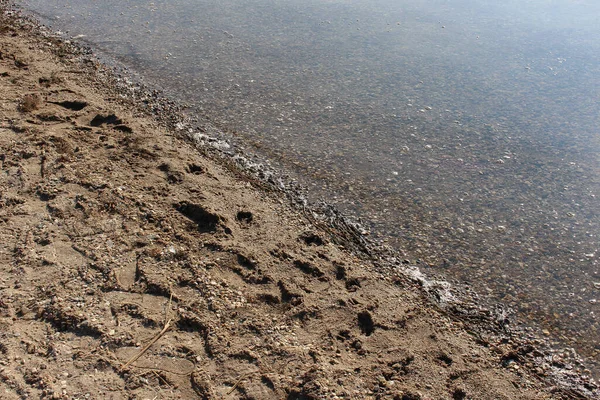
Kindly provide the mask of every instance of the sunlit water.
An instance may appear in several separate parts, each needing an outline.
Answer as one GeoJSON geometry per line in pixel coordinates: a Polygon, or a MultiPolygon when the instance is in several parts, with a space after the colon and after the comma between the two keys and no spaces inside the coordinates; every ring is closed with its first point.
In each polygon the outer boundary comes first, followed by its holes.
{"type": "Polygon", "coordinates": [[[600,360],[600,276],[598,271],[600,210],[600,3],[594,1],[544,0],[521,1],[293,0],[190,0],[150,1],[28,0],[23,3],[56,28],[79,36],[106,55],[125,63],[173,96],[195,105],[198,114],[211,119],[310,187],[313,198],[322,197],[366,220],[374,235],[385,239],[427,270],[471,284],[475,289],[516,308],[522,321],[530,320],[553,339],[572,346],[593,359],[600,360]]]}

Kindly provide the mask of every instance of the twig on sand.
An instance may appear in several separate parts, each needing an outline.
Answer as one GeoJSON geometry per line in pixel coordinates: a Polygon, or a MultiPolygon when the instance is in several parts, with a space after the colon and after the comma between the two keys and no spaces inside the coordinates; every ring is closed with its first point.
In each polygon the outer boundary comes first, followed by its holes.
{"type": "Polygon", "coordinates": [[[139,353],[134,356],[125,364],[121,367],[121,371],[125,370],[127,367],[133,363],[149,350],[152,345],[156,342],[167,332],[171,325],[172,319],[166,322],[164,327],[139,353]]]}
{"type": "Polygon", "coordinates": [[[233,386],[227,393],[227,395],[231,394],[237,387],[241,382],[244,379],[250,375],[251,375],[251,373],[247,373],[245,374],[244,374],[235,382],[233,386]]]}
{"type": "Polygon", "coordinates": [[[172,303],[173,293],[170,287],[169,291],[170,293],[170,297],[165,309],[165,318],[164,316],[165,326],[167,322],[169,315],[169,310],[171,309],[172,303]]]}
{"type": "Polygon", "coordinates": [[[165,309],[165,321],[163,329],[156,335],[150,340],[148,344],[146,344],[142,350],[130,359],[121,367],[121,371],[125,370],[129,366],[137,360],[150,349],[150,347],[160,339],[168,330],[171,327],[172,319],[167,319],[169,315],[169,310],[172,304],[172,299],[173,295],[171,290],[170,297],[165,309]]]}
{"type": "Polygon", "coordinates": [[[163,378],[157,371],[153,370],[152,369],[152,373],[159,379],[157,380],[164,382],[168,387],[172,389],[172,385],[163,378]]]}
{"type": "Polygon", "coordinates": [[[152,372],[160,372],[167,373],[180,376],[189,376],[194,372],[195,368],[186,372],[180,372],[164,368],[155,367],[135,366],[135,368],[142,370],[146,370],[152,372]]]}

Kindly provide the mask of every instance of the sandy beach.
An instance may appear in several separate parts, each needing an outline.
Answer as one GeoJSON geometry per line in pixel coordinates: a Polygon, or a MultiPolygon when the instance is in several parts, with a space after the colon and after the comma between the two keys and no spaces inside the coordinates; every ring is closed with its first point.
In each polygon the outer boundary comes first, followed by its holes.
{"type": "Polygon", "coordinates": [[[329,221],[308,209],[295,206],[288,195],[236,166],[234,160],[218,154],[207,135],[187,127],[175,104],[161,100],[157,93],[136,88],[99,63],[92,54],[53,35],[30,20],[8,11],[3,2],[0,38],[0,399],[359,399],[575,399],[598,398],[599,391],[572,353],[548,350],[543,341],[510,326],[498,314],[471,306],[472,302],[445,296],[445,285],[428,282],[415,271],[388,264],[380,254],[362,251],[350,226],[329,221]]]}

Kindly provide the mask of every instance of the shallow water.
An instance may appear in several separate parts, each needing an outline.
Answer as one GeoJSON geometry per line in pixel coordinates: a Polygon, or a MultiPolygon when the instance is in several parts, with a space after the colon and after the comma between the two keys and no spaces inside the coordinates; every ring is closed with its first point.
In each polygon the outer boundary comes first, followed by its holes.
{"type": "Polygon", "coordinates": [[[600,279],[598,267],[600,222],[600,4],[591,1],[547,0],[494,2],[483,0],[448,1],[362,0],[204,0],[138,1],[29,0],[22,2],[51,25],[81,39],[132,68],[235,135],[251,150],[267,157],[310,187],[313,198],[323,197],[364,218],[374,235],[402,250],[410,260],[419,260],[423,269],[471,284],[475,289],[518,309],[520,318],[540,326],[551,337],[600,362],[598,314],[600,310],[600,279]]]}

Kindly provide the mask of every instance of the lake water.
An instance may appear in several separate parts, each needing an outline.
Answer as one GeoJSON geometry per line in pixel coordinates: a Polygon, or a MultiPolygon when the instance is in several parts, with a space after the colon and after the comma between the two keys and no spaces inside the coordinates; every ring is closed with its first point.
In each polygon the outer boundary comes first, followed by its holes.
{"type": "Polygon", "coordinates": [[[521,320],[539,326],[557,344],[571,346],[595,362],[600,362],[600,273],[599,268],[600,198],[600,2],[589,0],[534,0],[528,1],[450,0],[175,0],[151,1],[27,0],[21,3],[55,28],[79,36],[105,55],[126,64],[172,96],[191,104],[198,115],[207,117],[245,144],[248,150],[266,157],[310,188],[312,198],[322,197],[365,220],[374,236],[399,249],[426,271],[470,284],[474,289],[517,309],[521,320]]]}

